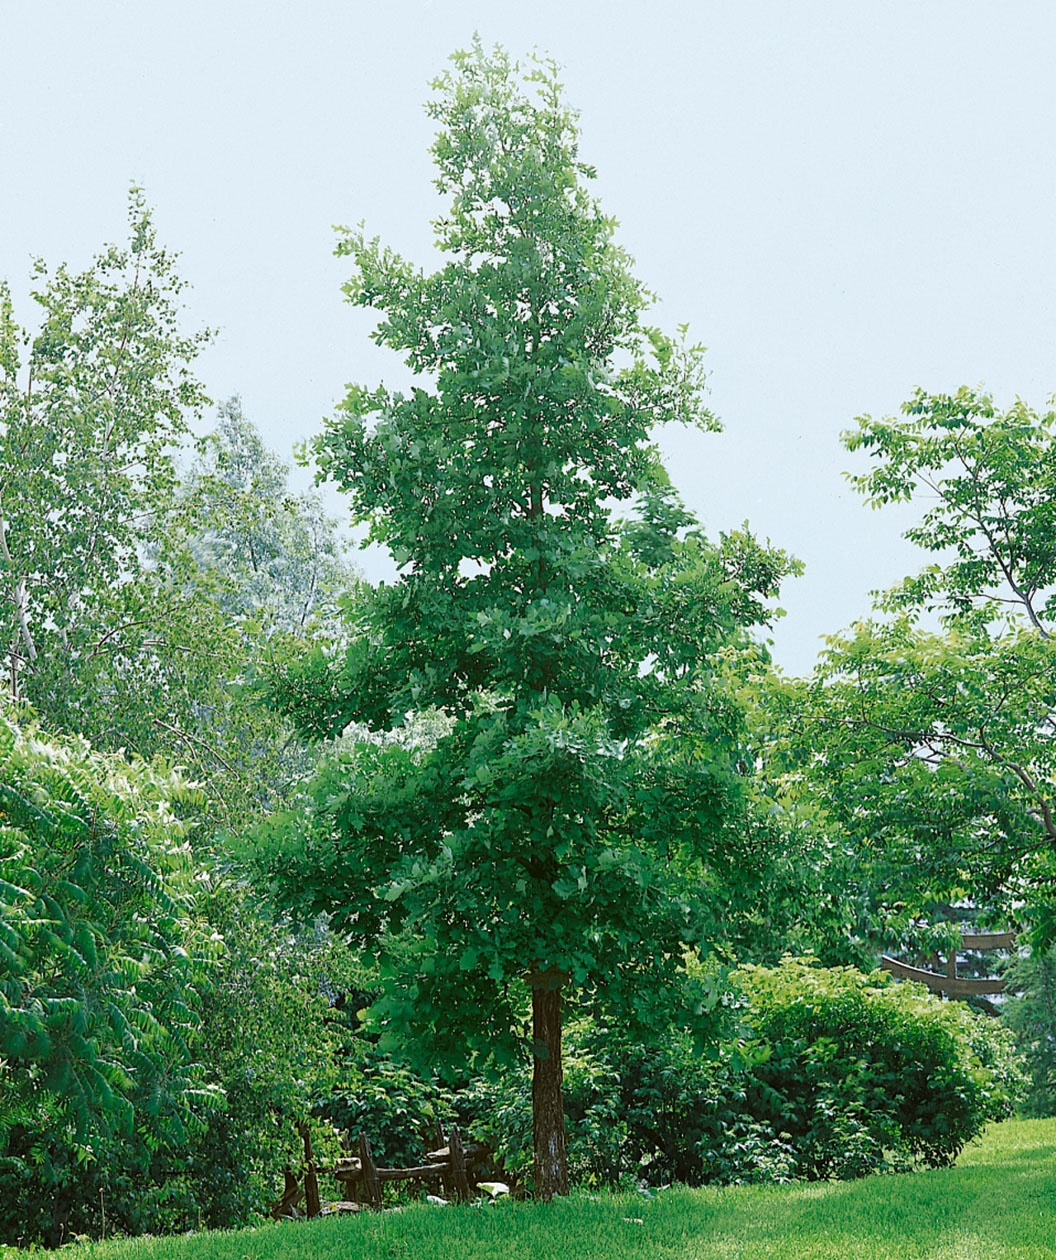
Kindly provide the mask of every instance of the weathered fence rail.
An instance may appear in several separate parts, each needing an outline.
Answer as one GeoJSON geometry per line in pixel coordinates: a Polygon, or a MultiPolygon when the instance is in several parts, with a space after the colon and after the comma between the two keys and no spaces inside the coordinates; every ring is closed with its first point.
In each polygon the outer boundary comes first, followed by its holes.
{"type": "Polygon", "coordinates": [[[452,1128],[446,1144],[426,1154],[426,1164],[402,1168],[379,1167],[374,1160],[370,1143],[365,1135],[359,1136],[356,1155],[339,1161],[334,1167],[318,1169],[313,1156],[310,1133],[306,1125],[300,1124],[297,1129],[304,1145],[303,1189],[300,1180],[292,1171],[286,1171],[284,1194],[271,1210],[274,1217],[298,1215],[313,1217],[332,1212],[351,1212],[368,1208],[379,1209],[383,1206],[384,1184],[392,1182],[417,1182],[441,1189],[447,1198],[461,1203],[473,1198],[478,1189],[477,1168],[490,1157],[490,1148],[478,1143],[464,1144],[457,1126],[452,1128]],[[340,1201],[324,1207],[319,1189],[319,1175],[332,1175],[341,1187],[343,1196],[340,1201]]]}
{"type": "MultiPolygon", "coordinates": [[[[944,966],[944,970],[932,970],[908,964],[887,955],[881,957],[880,967],[899,979],[912,980],[924,984],[934,992],[951,997],[986,997],[1001,994],[1005,989],[1005,981],[999,977],[971,978],[958,976],[958,953],[953,949],[945,960],[935,960],[933,966],[944,966]]],[[[993,950],[1008,951],[1014,947],[1015,935],[1010,932],[962,932],[959,949],[985,952],[993,950]]]]}
{"type": "Polygon", "coordinates": [[[402,1168],[382,1168],[375,1163],[369,1141],[364,1134],[358,1140],[358,1155],[341,1162],[331,1171],[343,1188],[346,1201],[372,1207],[381,1207],[384,1184],[390,1182],[413,1181],[438,1184],[447,1197],[461,1202],[472,1198],[477,1188],[476,1169],[490,1154],[488,1148],[480,1144],[464,1144],[457,1126],[453,1127],[446,1145],[426,1154],[426,1164],[402,1168]]]}

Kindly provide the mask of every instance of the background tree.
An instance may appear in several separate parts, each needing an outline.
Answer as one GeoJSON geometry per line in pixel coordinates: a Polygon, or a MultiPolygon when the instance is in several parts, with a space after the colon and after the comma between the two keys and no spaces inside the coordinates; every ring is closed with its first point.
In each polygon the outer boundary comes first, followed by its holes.
{"type": "Polygon", "coordinates": [[[1003,1022],[1012,1030],[1024,1058],[1030,1083],[1020,1101],[1020,1113],[1034,1117],[1051,1116],[1056,1113],[1056,953],[1051,948],[1046,951],[1036,950],[1028,957],[1019,956],[1005,974],[1014,993],[1002,1011],[1003,1022]]]}
{"type": "Polygon", "coordinates": [[[849,449],[869,452],[874,467],[851,480],[873,506],[923,497],[928,507],[906,536],[938,559],[879,598],[876,617],[831,640],[813,679],[805,684],[782,682],[771,691],[771,714],[782,713],[789,790],[844,837],[845,860],[856,863],[888,940],[903,939],[921,914],[932,921],[953,918],[952,903],[969,903],[1003,921],[1023,902],[1043,937],[1052,933],[1049,889],[1056,850],[1054,786],[1056,782],[1056,666],[1051,629],[1056,606],[1056,547],[1052,528],[1056,466],[1052,413],[1037,414],[1020,401],[1002,413],[986,395],[963,388],[952,396],[917,393],[898,419],[864,419],[845,439],[849,449]]]}
{"type": "Polygon", "coordinates": [[[266,447],[257,429],[244,414],[240,398],[234,396],[219,406],[216,428],[199,443],[197,456],[180,486],[179,502],[188,544],[199,569],[216,583],[215,597],[229,619],[258,624],[265,635],[286,635],[304,639],[311,628],[327,627],[332,633],[339,633],[338,601],[357,585],[357,572],[346,558],[346,547],[337,532],[337,522],[328,516],[317,493],[293,494],[288,485],[290,467],[266,447]]]}
{"type": "Polygon", "coordinates": [[[316,494],[294,495],[288,485],[289,467],[267,448],[236,397],[220,405],[216,428],[197,443],[196,456],[175,487],[166,515],[157,519],[145,544],[144,582],[153,593],[159,621],[152,667],[165,679],[156,704],[142,713],[155,729],[143,741],[188,766],[205,787],[215,814],[230,827],[283,801],[291,783],[311,765],[306,747],[280,712],[266,701],[267,679],[289,658],[311,651],[326,655],[343,635],[339,606],[360,580],[346,557],[347,548],[316,494]]]}
{"type": "Polygon", "coordinates": [[[649,433],[670,420],[717,427],[702,401],[701,351],[640,323],[648,298],[585,184],[595,173],[579,159],[577,130],[550,62],[534,61],[523,75],[501,50],[489,55],[477,44],[435,83],[437,185],[452,203],[435,227],[445,265],[426,275],[361,232],[344,232],[337,252],[355,262],[347,298],[382,315],[374,340],[402,354],[418,381],[408,392],[354,387],[314,449],[320,468],[350,494],[353,514],[402,566],[398,581],[361,594],[346,658],[331,669],[318,660],[287,672],[284,691],[308,727],[333,734],[355,721],[379,737],[343,741],[321,767],[308,801],[264,849],[272,877],[301,912],[329,911],[335,927],[380,956],[384,990],[372,1013],[392,1045],[413,1038],[430,1063],[498,1062],[518,1053],[525,981],[531,990],[535,1191],[543,1199],[567,1189],[561,1093],[561,1002],[606,1006],[642,1027],[661,1021],[686,945],[706,945],[725,886],[761,860],[765,841],[740,808],[738,707],[715,680],[717,652],[754,619],[745,593],[771,596],[790,562],[743,537],[722,549],[676,533],[685,518],[651,521],[648,540],[615,524],[612,507],[662,479],[649,433]],[[383,734],[431,711],[438,716],[432,739],[414,744],[383,734]]]}
{"type": "Polygon", "coordinates": [[[181,1146],[161,1153],[133,1194],[123,1195],[124,1229],[131,1233],[231,1227],[267,1213],[282,1191],[285,1171],[301,1169],[303,1161],[302,1125],[310,1125],[317,1160],[323,1165],[341,1150],[333,1127],[312,1117],[340,1086],[355,1086],[345,1066],[349,1038],[333,1007],[362,978],[356,959],[320,924],[297,932],[288,922],[268,914],[249,886],[214,870],[198,879],[203,887],[203,919],[224,944],[199,1007],[199,1020],[189,1046],[211,1085],[222,1091],[223,1101],[181,1146]]]}
{"type": "Polygon", "coordinates": [[[186,336],[178,329],[180,282],[171,255],[158,245],[150,214],[139,189],[129,196],[129,245],[107,247],[81,275],[36,262],[34,298],[40,309],[37,333],[22,330],[15,322],[8,289],[0,286],[0,579],[3,589],[2,642],[10,692],[30,699],[55,724],[72,731],[85,728],[84,710],[94,689],[119,689],[132,661],[149,649],[153,622],[138,583],[141,542],[152,518],[167,505],[174,477],[172,454],[206,400],[190,366],[207,334],[186,336]]]}
{"type": "MultiPolygon", "coordinates": [[[[6,704],[0,715],[0,1241],[65,1241],[74,1233],[158,1233],[237,1225],[267,1211],[282,1186],[284,1167],[299,1167],[303,1153],[296,1129],[333,1090],[345,1038],[332,1017],[329,998],[358,970],[326,931],[297,932],[264,914],[246,886],[194,859],[187,838],[204,803],[179,775],[123,756],[93,752],[81,739],[50,740],[30,723],[18,723],[6,704]]],[[[314,1124],[317,1148],[336,1150],[332,1129],[314,1124]]]]}
{"type": "Polygon", "coordinates": [[[130,749],[147,760],[160,753],[185,766],[204,787],[213,817],[230,824],[279,797],[284,784],[299,767],[289,726],[253,698],[266,663],[315,635],[334,631],[336,590],[355,584],[334,528],[315,496],[289,493],[286,467],[270,453],[234,399],[221,408],[218,430],[201,441],[197,459],[181,480],[177,459],[207,401],[191,365],[207,334],[187,335],[179,327],[182,286],[172,255],[159,245],[143,193],[133,188],[129,204],[129,243],[106,248],[83,273],[35,264],[39,326],[35,334],[17,326],[7,288],[0,288],[0,637],[7,691],[30,701],[49,730],[82,734],[99,749],[130,749]]]}

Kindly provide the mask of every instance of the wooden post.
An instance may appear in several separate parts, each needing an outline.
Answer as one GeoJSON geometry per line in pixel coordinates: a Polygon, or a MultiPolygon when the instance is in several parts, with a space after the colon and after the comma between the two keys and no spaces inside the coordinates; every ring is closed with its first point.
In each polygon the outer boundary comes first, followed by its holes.
{"type": "Polygon", "coordinates": [[[436,1150],[444,1146],[443,1131],[439,1120],[434,1117],[423,1125],[422,1135],[425,1151],[436,1150]]]}
{"type": "Polygon", "coordinates": [[[271,1210],[271,1216],[275,1219],[296,1215],[296,1208],[304,1194],[295,1174],[287,1167],[284,1171],[284,1191],[280,1199],[273,1204],[271,1210]]]}
{"type": "Polygon", "coordinates": [[[440,1183],[443,1194],[447,1199],[453,1199],[455,1195],[454,1183],[451,1171],[452,1144],[450,1139],[445,1143],[442,1132],[438,1122],[437,1129],[440,1134],[440,1141],[436,1149],[440,1152],[446,1149],[446,1156],[439,1165],[441,1170],[440,1183]]]}
{"type": "Polygon", "coordinates": [[[298,1122],[297,1129],[304,1145],[305,1173],[304,1179],[306,1206],[306,1215],[311,1218],[319,1216],[321,1212],[321,1205],[316,1167],[314,1161],[311,1141],[310,1128],[306,1122],[298,1122]]]}
{"type": "Polygon", "coordinates": [[[373,1159],[370,1144],[368,1138],[361,1134],[359,1141],[359,1156],[361,1161],[362,1173],[360,1181],[360,1191],[361,1201],[367,1205],[373,1207],[380,1208],[383,1202],[381,1181],[378,1176],[377,1167],[373,1159]]]}
{"type": "Polygon", "coordinates": [[[534,1191],[536,1198],[544,1201],[569,1192],[563,1101],[562,1029],[562,986],[567,978],[566,973],[552,967],[542,971],[534,971],[529,978],[532,994],[533,1034],[533,1074],[532,1089],[533,1111],[534,1191]]]}
{"type": "Polygon", "coordinates": [[[472,1196],[472,1190],[469,1179],[465,1151],[458,1127],[453,1125],[449,1138],[449,1164],[450,1192],[457,1202],[467,1202],[472,1196]]]}

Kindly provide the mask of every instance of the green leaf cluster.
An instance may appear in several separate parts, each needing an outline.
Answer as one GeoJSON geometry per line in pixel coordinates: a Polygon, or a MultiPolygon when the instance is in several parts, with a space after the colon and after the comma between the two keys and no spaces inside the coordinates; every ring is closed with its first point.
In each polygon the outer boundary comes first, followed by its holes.
{"type": "Polygon", "coordinates": [[[1056,666],[1050,630],[1054,581],[1052,518],[1056,461],[1052,413],[1039,414],[1020,401],[1003,411],[981,391],[964,388],[951,395],[916,392],[899,418],[862,418],[844,442],[871,457],[871,469],[850,479],[874,506],[900,501],[921,502],[921,515],[904,535],[934,557],[920,572],[878,596],[874,616],[829,639],[812,679],[805,682],[772,681],[764,686],[768,751],[784,805],[806,831],[828,837],[837,888],[842,874],[858,886],[841,911],[857,935],[928,955],[946,924],[966,916],[1001,927],[1017,916],[1033,927],[1040,943],[1051,937],[1051,890],[1056,841],[1054,821],[1056,666]]]}
{"type": "Polygon", "coordinates": [[[223,405],[215,432],[200,441],[196,460],[182,476],[178,456],[208,400],[191,369],[209,333],[187,335],[181,330],[183,284],[172,254],[158,244],[150,210],[138,188],[129,197],[129,243],[104,249],[83,274],[36,263],[37,331],[18,327],[7,290],[0,287],[0,653],[7,693],[30,702],[48,729],[85,736],[99,749],[128,750],[148,761],[159,753],[187,768],[204,788],[214,819],[232,825],[282,796],[286,781],[300,768],[290,730],[273,709],[252,702],[266,670],[313,637],[337,634],[336,596],[357,581],[317,497],[290,494],[285,466],[267,451],[235,399],[223,405]]]}
{"type": "Polygon", "coordinates": [[[129,202],[129,244],[107,247],[82,274],[36,262],[34,280],[39,323],[35,333],[16,325],[8,289],[0,285],[0,581],[5,595],[0,608],[0,640],[12,692],[63,712],[67,729],[78,729],[75,716],[80,700],[69,679],[91,677],[98,687],[116,687],[143,639],[147,614],[138,584],[144,531],[169,498],[175,475],[171,453],[207,400],[189,367],[208,334],[187,336],[179,329],[181,283],[172,256],[157,243],[151,216],[140,190],[133,188],[129,202]]]}
{"type": "Polygon", "coordinates": [[[338,601],[359,584],[356,572],[347,559],[333,519],[326,514],[317,493],[293,494],[288,485],[290,468],[266,447],[258,431],[244,413],[237,395],[219,405],[215,429],[198,442],[194,461],[180,482],[174,507],[164,525],[167,533],[180,539],[188,551],[194,585],[214,600],[228,620],[241,626],[251,638],[303,640],[312,633],[340,633],[338,601]]]}
{"type": "Polygon", "coordinates": [[[744,992],[750,1034],[762,1051],[752,1071],[749,1110],[787,1136],[797,1155],[796,1175],[818,1178],[859,1176],[889,1167],[891,1158],[919,1160],[930,1167],[947,1166],[988,1121],[1009,1116],[1024,1080],[1008,1031],[960,1003],[943,1002],[918,984],[894,982],[885,972],[865,974],[853,968],[821,969],[804,960],[786,959],[776,968],[744,967],[734,973],[733,982],[744,992]]]}
{"type": "Polygon", "coordinates": [[[1042,634],[1056,609],[1056,449],[1053,432],[1056,412],[1039,413],[1020,400],[1002,412],[986,393],[964,387],[952,395],[930,395],[919,389],[903,408],[904,419],[860,417],[857,429],[843,435],[849,451],[865,450],[874,462],[870,471],[849,478],[873,507],[926,495],[931,504],[904,536],[942,560],[890,593],[885,601],[893,607],[935,609],[956,620],[971,619],[981,625],[1006,620],[1011,609],[1042,634]]]}
{"type": "Polygon", "coordinates": [[[183,1141],[222,1100],[189,1053],[201,999],[219,946],[195,921],[196,884],[183,830],[173,804],[191,792],[176,775],[149,765],[91,751],[81,740],[46,740],[33,725],[21,726],[7,709],[0,716],[0,1071],[0,1145],[6,1168],[33,1168],[35,1177],[58,1188],[67,1183],[74,1165],[103,1158],[112,1142],[138,1144],[145,1158],[152,1148],[183,1141]]]}
{"type": "Polygon", "coordinates": [[[1051,948],[1047,951],[1035,950],[1030,957],[1018,957],[1005,973],[1011,994],[1002,1011],[1002,1020],[1015,1036],[1017,1045],[1025,1060],[1029,1083],[1020,1105],[1021,1114],[1033,1117],[1056,1115],[1056,954],[1051,948]]]}

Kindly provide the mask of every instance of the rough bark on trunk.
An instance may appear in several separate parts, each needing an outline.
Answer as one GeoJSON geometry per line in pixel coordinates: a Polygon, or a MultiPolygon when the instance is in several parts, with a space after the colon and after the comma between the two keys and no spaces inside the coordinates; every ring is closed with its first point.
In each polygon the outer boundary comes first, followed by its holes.
{"type": "Polygon", "coordinates": [[[554,1195],[566,1195],[569,1189],[564,1122],[562,1052],[561,1042],[562,1022],[561,976],[552,971],[533,974],[531,978],[533,1022],[533,1094],[534,1186],[536,1199],[549,1201],[554,1195]]]}

